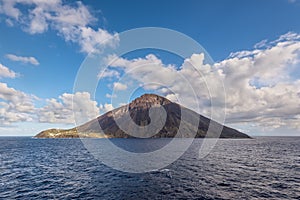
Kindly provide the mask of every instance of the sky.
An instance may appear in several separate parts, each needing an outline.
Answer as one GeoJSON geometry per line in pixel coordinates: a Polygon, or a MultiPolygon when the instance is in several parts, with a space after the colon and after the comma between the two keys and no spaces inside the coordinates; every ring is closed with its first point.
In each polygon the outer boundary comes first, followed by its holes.
{"type": "Polygon", "coordinates": [[[227,0],[148,1],[138,0],[123,1],[119,0],[79,1],[54,0],[50,1],[34,0],[0,0],[0,136],[30,136],[49,128],[67,128],[75,126],[75,119],[77,114],[82,117],[81,123],[117,107],[146,92],[154,92],[175,101],[181,98],[192,96],[192,92],[197,92],[197,105],[194,99],[188,99],[182,104],[194,110],[198,104],[200,114],[211,116],[211,98],[216,102],[221,102],[225,91],[226,101],[224,110],[226,114],[224,123],[253,136],[300,136],[300,0],[253,0],[249,1],[227,0]],[[193,52],[185,58],[158,49],[144,49],[133,51],[121,56],[112,55],[101,59],[105,60],[114,59],[103,75],[100,70],[92,76],[100,82],[94,95],[87,91],[74,91],[74,84],[80,68],[87,60],[89,54],[106,48],[115,49],[122,41],[122,32],[142,27],[162,27],[179,32],[201,44],[214,62],[206,64],[207,55],[200,52],[193,52]],[[128,92],[131,86],[138,86],[130,99],[119,99],[118,103],[112,103],[124,92],[128,92]],[[153,86],[142,86],[152,81],[163,83],[165,87],[153,86]],[[186,83],[178,77],[188,77],[192,90],[186,89],[186,83]],[[210,93],[205,89],[208,85],[214,88],[210,93]],[[201,77],[195,72],[195,68],[201,72],[201,77]]]}

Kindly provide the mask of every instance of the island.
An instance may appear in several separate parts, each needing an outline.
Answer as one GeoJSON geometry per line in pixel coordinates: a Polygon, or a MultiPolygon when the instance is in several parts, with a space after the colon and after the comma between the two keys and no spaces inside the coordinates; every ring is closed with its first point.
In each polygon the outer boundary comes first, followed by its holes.
{"type": "MultiPolygon", "coordinates": [[[[193,137],[198,138],[203,138],[207,136],[207,132],[210,124],[212,122],[217,126],[222,126],[222,125],[185,107],[156,94],[145,94],[137,98],[130,103],[108,112],[82,125],[69,129],[51,129],[40,132],[34,137],[39,138],[171,138],[175,137],[182,138],[189,138],[193,137]],[[157,112],[154,110],[163,107],[165,111],[164,121],[158,117],[151,119],[151,112],[157,112]],[[151,129],[147,125],[151,124],[151,120],[155,120],[155,124],[160,125],[160,121],[165,122],[159,130],[151,129]],[[134,135],[127,134],[130,130],[134,130],[140,134],[132,136],[134,135]],[[193,122],[196,118],[197,126],[193,122]]],[[[224,125],[220,135],[218,131],[209,135],[209,137],[232,138],[251,138],[250,136],[235,129],[225,126],[224,125]]]]}

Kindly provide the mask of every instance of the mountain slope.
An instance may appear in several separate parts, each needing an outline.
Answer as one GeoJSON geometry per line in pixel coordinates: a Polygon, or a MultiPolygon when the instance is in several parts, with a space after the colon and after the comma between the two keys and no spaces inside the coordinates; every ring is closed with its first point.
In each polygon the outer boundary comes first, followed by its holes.
{"type": "MultiPolygon", "coordinates": [[[[67,130],[50,129],[40,133],[35,137],[42,138],[73,137],[91,137],[126,138],[134,137],[147,138],[183,137],[205,137],[211,120],[191,110],[160,96],[152,94],[145,94],[134,100],[129,104],[118,108],[102,115],[95,119],[75,128],[67,130]],[[164,112],[159,108],[163,107],[165,112],[164,112]],[[155,117],[150,118],[151,115],[155,117]]],[[[224,126],[220,138],[250,138],[249,136],[234,129],[224,126]]],[[[218,137],[218,132],[211,134],[211,137],[218,137]]],[[[217,127],[221,125],[215,122],[214,122],[217,127]]]]}

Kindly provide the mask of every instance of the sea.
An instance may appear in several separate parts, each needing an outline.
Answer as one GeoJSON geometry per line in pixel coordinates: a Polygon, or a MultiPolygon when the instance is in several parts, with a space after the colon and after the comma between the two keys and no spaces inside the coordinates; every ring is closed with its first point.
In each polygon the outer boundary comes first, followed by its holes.
{"type": "MultiPolygon", "coordinates": [[[[98,159],[85,147],[80,139],[37,139],[29,137],[0,137],[0,199],[135,199],[248,199],[300,199],[300,137],[257,137],[253,139],[220,139],[210,153],[204,158],[199,159],[199,148],[204,139],[195,139],[192,144],[184,154],[172,163],[163,168],[143,173],[131,173],[117,170],[106,165],[98,159]]],[[[122,148],[133,151],[146,147],[153,145],[157,148],[157,144],[165,145],[167,140],[153,139],[111,139],[122,148]]],[[[106,140],[94,139],[103,142],[110,142],[106,140]]]]}

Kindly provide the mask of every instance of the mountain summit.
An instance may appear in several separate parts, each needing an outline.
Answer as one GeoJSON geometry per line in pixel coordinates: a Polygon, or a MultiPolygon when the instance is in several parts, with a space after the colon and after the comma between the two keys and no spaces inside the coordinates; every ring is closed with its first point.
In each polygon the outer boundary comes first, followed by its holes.
{"type": "MultiPolygon", "coordinates": [[[[187,138],[194,137],[201,138],[206,136],[209,125],[212,121],[217,126],[221,126],[221,125],[195,112],[165,98],[154,94],[144,94],[131,102],[131,103],[108,112],[95,119],[75,128],[66,130],[56,129],[51,129],[43,131],[35,136],[39,138],[53,138],[76,137],[91,137],[122,138],[167,138],[176,137],[187,138]]],[[[222,138],[250,138],[249,136],[234,129],[224,126],[220,136],[222,138]]],[[[220,134],[212,132],[211,137],[219,137],[220,134]]]]}

